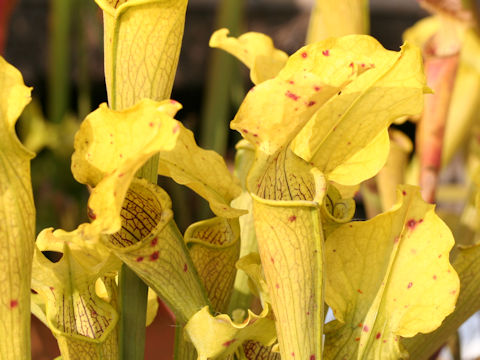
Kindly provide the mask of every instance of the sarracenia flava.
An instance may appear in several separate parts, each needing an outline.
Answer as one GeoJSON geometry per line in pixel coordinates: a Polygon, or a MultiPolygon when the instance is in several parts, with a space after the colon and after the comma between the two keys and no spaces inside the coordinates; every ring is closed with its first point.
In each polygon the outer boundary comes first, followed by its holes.
{"type": "Polygon", "coordinates": [[[0,269],[4,277],[0,299],[2,324],[11,324],[0,328],[0,349],[3,360],[29,358],[29,316],[30,310],[50,328],[58,341],[63,359],[119,359],[118,322],[122,314],[117,293],[116,276],[124,263],[173,310],[183,334],[175,353],[178,359],[196,355],[202,360],[235,356],[240,359],[273,358],[310,360],[329,359],[404,359],[408,355],[400,340],[435,330],[454,309],[459,292],[459,279],[448,258],[454,241],[450,231],[414,186],[400,185],[393,208],[367,221],[352,221],[355,204],[348,189],[377,174],[386,162],[390,146],[388,128],[394,120],[422,112],[424,93],[428,93],[419,49],[406,42],[398,52],[385,50],[373,37],[353,35],[311,43],[290,56],[274,47],[271,39],[259,33],[247,33],[237,38],[229,37],[226,28],[213,33],[210,44],[233,54],[249,67],[254,86],[247,94],[230,126],[245,138],[238,145],[235,176],[230,173],[222,156],[197,146],[192,132],[173,118],[182,105],[169,98],[181,42],[186,1],[163,0],[97,1],[105,14],[105,70],[109,101],[87,116],[76,134],[71,166],[75,179],[91,189],[87,210],[90,220],[71,231],[44,229],[33,244],[34,213],[28,164],[33,155],[18,142],[13,125],[31,96],[18,71],[2,59],[0,63],[0,158],[5,169],[0,174],[0,248],[4,257],[0,269]],[[183,236],[175,225],[170,197],[160,186],[135,176],[146,163],[158,173],[192,189],[207,200],[215,217],[191,225],[183,236]],[[234,292],[260,298],[261,310],[254,313],[238,295],[229,300],[234,292]],[[324,326],[325,303],[332,309],[336,319],[324,326]],[[60,261],[53,262],[44,255],[45,250],[62,253],[60,261]]]}

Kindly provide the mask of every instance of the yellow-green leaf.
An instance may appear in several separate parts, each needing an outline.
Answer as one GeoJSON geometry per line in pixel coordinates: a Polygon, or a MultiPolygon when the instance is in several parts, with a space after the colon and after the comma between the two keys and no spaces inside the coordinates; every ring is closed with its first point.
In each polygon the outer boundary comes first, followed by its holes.
{"type": "Polygon", "coordinates": [[[398,203],[389,211],[365,222],[354,222],[340,226],[326,239],[325,249],[327,274],[326,291],[326,301],[338,319],[327,325],[324,359],[395,359],[407,357],[399,342],[400,337],[411,337],[420,332],[425,333],[435,330],[447,315],[453,312],[459,291],[459,279],[449,260],[449,251],[455,243],[450,230],[434,212],[434,206],[422,201],[418,188],[406,185],[398,190],[398,203]]]}
{"type": "Polygon", "coordinates": [[[325,200],[322,205],[322,209],[321,213],[322,217],[322,223],[325,236],[326,237],[339,226],[351,220],[355,212],[355,201],[351,198],[344,198],[333,184],[329,184],[327,188],[327,192],[325,196],[325,200]]]}
{"type": "Polygon", "coordinates": [[[260,257],[258,253],[253,252],[244,256],[237,261],[236,267],[243,272],[248,276],[248,286],[251,292],[260,298],[262,304],[271,303],[269,295],[268,288],[264,275],[260,257]]]}
{"type": "Polygon", "coordinates": [[[63,252],[65,244],[68,244],[69,252],[70,256],[74,258],[86,268],[93,267],[103,264],[102,271],[112,275],[116,273],[120,268],[121,263],[110,251],[110,250],[101,243],[99,234],[93,236],[94,233],[89,230],[90,224],[81,224],[78,228],[73,231],[69,232],[60,229],[53,231],[53,228],[47,228],[41,231],[36,240],[36,244],[42,251],[46,250],[50,251],[63,252]]]}
{"type": "Polygon", "coordinates": [[[316,0],[311,13],[307,36],[307,43],[314,43],[330,37],[337,37],[352,34],[365,34],[369,32],[369,0],[316,0]]]}
{"type": "Polygon", "coordinates": [[[30,357],[30,292],[31,264],[34,246],[35,228],[35,211],[30,180],[30,160],[35,156],[23,146],[18,139],[15,132],[15,124],[26,104],[30,102],[31,89],[25,86],[20,72],[0,57],[0,255],[0,316],[2,324],[0,328],[0,353],[3,359],[8,360],[25,359],[30,357]]]}
{"type": "Polygon", "coordinates": [[[320,218],[320,208],[318,203],[311,201],[277,201],[263,199],[253,195],[254,202],[253,206],[256,232],[270,299],[275,313],[277,333],[282,358],[320,359],[322,353],[323,309],[323,233],[320,218]]]}
{"type": "Polygon", "coordinates": [[[146,98],[157,100],[162,100],[170,97],[171,90],[176,71],[183,33],[187,0],[122,0],[118,1],[108,0],[95,0],[104,13],[104,37],[105,75],[110,107],[114,109],[124,109],[134,105],[139,99],[146,98]]]}
{"type": "Polygon", "coordinates": [[[213,33],[209,43],[211,47],[223,49],[239,59],[250,69],[250,78],[254,84],[258,84],[276,76],[286,63],[288,55],[284,52],[275,48],[271,38],[261,33],[253,32],[246,33],[237,38],[232,37],[228,37],[229,30],[224,28],[213,33]]]}
{"type": "Polygon", "coordinates": [[[243,137],[253,144],[259,150],[269,155],[275,154],[290,143],[305,124],[318,109],[339,91],[341,85],[337,86],[326,85],[320,77],[310,72],[305,71],[288,74],[291,76],[278,77],[266,81],[256,86],[249,91],[231,124],[231,128],[241,133],[243,137]],[[282,129],[281,133],[278,129],[282,129]]]}
{"type": "Polygon", "coordinates": [[[238,219],[228,219],[216,217],[211,219],[192,224],[186,231],[184,237],[187,245],[194,265],[205,288],[213,310],[219,312],[225,312],[229,301],[235,277],[236,271],[235,264],[238,259],[240,250],[240,230],[238,219]]]}
{"type": "Polygon", "coordinates": [[[480,297],[480,245],[477,245],[469,247],[461,248],[453,263],[455,269],[460,276],[461,290],[454,312],[448,316],[439,328],[433,332],[428,334],[419,334],[413,338],[405,339],[402,342],[410,354],[410,359],[421,360],[425,360],[430,358],[465,321],[480,309],[480,305],[478,301],[480,297]]]}
{"type": "MultiPolygon", "coordinates": [[[[240,251],[240,257],[244,257],[252,252],[258,252],[258,249],[253,219],[252,206],[252,199],[246,188],[246,181],[247,175],[255,159],[255,148],[247,140],[242,140],[236,145],[235,166],[235,175],[241,182],[243,191],[240,196],[233,200],[231,205],[238,208],[246,209],[248,213],[239,217],[240,227],[241,246],[240,251]]],[[[244,311],[250,307],[252,295],[249,288],[248,281],[248,277],[243,271],[237,271],[234,285],[234,289],[228,310],[228,314],[237,309],[243,309],[244,311]]]]}
{"type": "Polygon", "coordinates": [[[72,171],[76,180],[94,187],[89,200],[89,215],[97,232],[112,233],[119,230],[121,221],[119,214],[128,188],[137,170],[153,155],[162,150],[170,150],[174,147],[178,135],[179,123],[172,118],[181,105],[176,102],[169,100],[158,103],[150,100],[143,100],[132,108],[122,111],[112,111],[105,104],[85,118],[75,138],[75,151],[72,157],[72,171]]]}
{"type": "Polygon", "coordinates": [[[388,154],[388,139],[386,139],[386,128],[398,117],[420,113],[423,107],[423,95],[426,90],[421,55],[419,49],[407,43],[402,48],[400,52],[387,51],[372,37],[360,35],[352,35],[336,39],[329,39],[304,47],[291,56],[289,60],[278,76],[284,79],[302,70],[316,74],[322,82],[335,86],[351,81],[337,96],[320,108],[314,116],[299,133],[292,144],[293,151],[306,161],[311,162],[327,175],[329,179],[345,185],[353,185],[375,174],[383,165],[378,159],[379,155],[388,154]],[[352,77],[353,72],[359,72],[360,76],[352,77]],[[359,163],[368,170],[362,172],[359,163]],[[350,177],[343,175],[350,172],[350,177]]]}
{"type": "Polygon", "coordinates": [[[384,166],[378,174],[376,178],[377,186],[383,210],[388,210],[395,204],[396,198],[396,189],[398,185],[406,183],[405,176],[410,154],[413,148],[413,145],[409,137],[399,130],[390,129],[389,133],[390,141],[390,149],[387,160],[384,166]]]}
{"type": "Polygon", "coordinates": [[[171,209],[171,201],[166,192],[157,186],[149,183],[144,180],[134,180],[128,191],[120,214],[122,221],[120,231],[107,237],[102,238],[111,251],[134,271],[144,282],[156,292],[175,314],[178,321],[185,322],[201,308],[209,304],[203,287],[199,279],[183,239],[173,219],[173,213],[171,209]]]}
{"type": "MultiPolygon", "coordinates": [[[[117,333],[116,328],[118,317],[116,310],[109,304],[97,296],[95,290],[95,282],[102,274],[103,262],[94,267],[88,266],[79,262],[72,256],[67,242],[63,244],[62,257],[59,261],[55,263],[46,258],[37,246],[33,263],[32,287],[45,301],[46,320],[52,332],[57,339],[63,360],[96,358],[97,359],[118,359],[117,333]]],[[[48,247],[48,242],[43,242],[42,250],[53,250],[48,247]]],[[[54,249],[58,248],[55,243],[54,249]]]]}
{"type": "Polygon", "coordinates": [[[196,143],[192,132],[179,123],[178,126],[178,137],[175,147],[169,151],[161,151],[159,157],[159,166],[158,171],[160,175],[172,177],[178,183],[187,186],[196,192],[208,201],[213,212],[220,217],[234,218],[242,215],[245,211],[230,207],[231,201],[240,194],[241,189],[236,180],[229,171],[224,160],[220,155],[213,151],[200,148],[196,143]]]}
{"type": "Polygon", "coordinates": [[[269,307],[267,305],[259,316],[249,311],[247,319],[242,323],[234,323],[227,315],[223,314],[216,316],[212,316],[207,307],[203,308],[194,315],[189,321],[185,327],[186,334],[197,350],[198,354],[198,360],[214,359],[232,354],[245,340],[253,340],[258,341],[265,345],[272,345],[276,338],[275,333],[275,325],[270,313],[269,307]]]}

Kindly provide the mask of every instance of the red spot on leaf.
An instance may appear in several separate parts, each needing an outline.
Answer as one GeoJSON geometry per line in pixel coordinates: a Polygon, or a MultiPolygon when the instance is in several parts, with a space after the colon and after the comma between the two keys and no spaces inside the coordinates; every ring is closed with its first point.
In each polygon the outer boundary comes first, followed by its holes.
{"type": "Polygon", "coordinates": [[[406,196],[407,194],[405,190],[403,190],[402,193],[403,196],[406,196]]]}
{"type": "Polygon", "coordinates": [[[407,286],[407,289],[410,289],[413,285],[412,281],[411,283],[410,281],[407,286]]]}
{"type": "Polygon", "coordinates": [[[442,256],[442,254],[440,254],[439,253],[438,258],[441,258],[442,256]]]}
{"type": "Polygon", "coordinates": [[[142,256],[138,257],[136,259],[137,262],[140,262],[144,260],[144,257],[142,256]]]}
{"type": "Polygon", "coordinates": [[[451,295],[455,295],[457,291],[456,290],[452,290],[450,293],[451,295]]]}
{"type": "Polygon", "coordinates": [[[319,91],[321,90],[321,87],[319,86],[314,86],[314,90],[318,92],[319,91]]]}
{"type": "Polygon", "coordinates": [[[285,94],[286,97],[290,98],[295,101],[296,101],[301,97],[299,96],[298,95],[291,92],[287,90],[285,94]]]}
{"type": "Polygon", "coordinates": [[[361,289],[357,289],[357,291],[359,294],[363,294],[363,293],[361,289]]]}
{"type": "Polygon", "coordinates": [[[364,333],[365,332],[368,332],[369,330],[369,328],[366,324],[363,328],[364,333]]]}
{"type": "Polygon", "coordinates": [[[433,279],[436,280],[437,278],[437,276],[435,275],[433,275],[433,279]]]}
{"type": "Polygon", "coordinates": [[[411,219],[407,221],[407,226],[410,230],[414,230],[415,226],[416,228],[417,222],[417,221],[413,219],[411,219]]]}
{"type": "Polygon", "coordinates": [[[253,134],[254,137],[258,137],[258,134],[254,133],[256,134],[253,134]]]}
{"type": "Polygon", "coordinates": [[[248,134],[249,133],[247,129],[243,129],[241,130],[244,134],[248,134]]]}
{"type": "Polygon", "coordinates": [[[310,107],[316,104],[316,102],[314,101],[309,101],[307,105],[309,107],[310,107]]]}
{"type": "Polygon", "coordinates": [[[310,360],[315,360],[316,358],[316,356],[315,355],[311,355],[310,358],[310,360]]]}
{"type": "Polygon", "coordinates": [[[188,270],[188,266],[185,262],[183,269],[184,272],[187,272],[188,270]]]}
{"type": "Polygon", "coordinates": [[[360,328],[363,326],[362,322],[361,324],[360,322],[357,326],[360,328]]]}
{"type": "Polygon", "coordinates": [[[180,125],[178,124],[172,129],[172,133],[174,134],[178,132],[180,128],[180,125]]]}
{"type": "Polygon", "coordinates": [[[289,222],[293,222],[296,221],[296,216],[295,215],[291,215],[288,219],[289,222]]]}
{"type": "Polygon", "coordinates": [[[270,259],[273,265],[275,262],[275,261],[273,257],[270,258],[272,259],[270,259]]]}
{"type": "Polygon", "coordinates": [[[124,173],[121,173],[117,176],[120,178],[124,176],[124,173]]]}
{"type": "Polygon", "coordinates": [[[289,80],[288,82],[289,84],[293,84],[296,83],[292,80],[289,80]]]}
{"type": "Polygon", "coordinates": [[[399,235],[398,237],[397,235],[394,239],[394,244],[398,243],[400,239],[399,235]]]}
{"type": "Polygon", "coordinates": [[[152,238],[151,245],[151,246],[155,246],[158,242],[158,238],[156,236],[153,240],[152,238]]]}
{"type": "Polygon", "coordinates": [[[383,343],[386,343],[388,341],[384,340],[383,339],[383,343]]]}
{"type": "Polygon", "coordinates": [[[301,54],[302,58],[307,58],[308,56],[307,52],[302,52],[301,54]]]}
{"type": "Polygon", "coordinates": [[[96,215],[90,207],[87,207],[87,214],[88,218],[92,219],[90,220],[94,220],[96,219],[96,215]]]}
{"type": "Polygon", "coordinates": [[[365,64],[363,63],[360,65],[363,69],[365,66],[365,64]]]}
{"type": "Polygon", "coordinates": [[[157,260],[159,257],[159,251],[157,251],[153,252],[150,256],[150,260],[153,261],[157,260]]]}
{"type": "Polygon", "coordinates": [[[323,51],[322,50],[322,55],[327,56],[329,56],[329,50],[328,49],[323,51]]]}
{"type": "Polygon", "coordinates": [[[381,335],[381,334],[379,331],[376,335],[376,339],[380,339],[381,335]]]}
{"type": "Polygon", "coordinates": [[[352,61],[349,65],[349,67],[353,69],[354,65],[352,61]]]}
{"type": "Polygon", "coordinates": [[[14,299],[15,300],[11,300],[10,303],[10,308],[12,309],[17,307],[18,305],[18,300],[14,299]]]}
{"type": "Polygon", "coordinates": [[[276,287],[278,290],[280,287],[280,286],[277,282],[276,287]]]}
{"type": "Polygon", "coordinates": [[[149,124],[150,127],[153,127],[154,125],[153,121],[152,123],[151,121],[149,124]]]}
{"type": "Polygon", "coordinates": [[[122,158],[123,158],[123,154],[119,154],[119,157],[122,158]]]}
{"type": "Polygon", "coordinates": [[[293,351],[291,354],[292,357],[295,357],[295,353],[293,351]]]}
{"type": "Polygon", "coordinates": [[[354,341],[358,341],[357,342],[361,339],[358,337],[354,339],[356,340],[354,341]]]}
{"type": "Polygon", "coordinates": [[[232,344],[238,340],[234,339],[231,339],[233,340],[226,341],[225,343],[221,344],[226,347],[230,346],[232,344]]]}

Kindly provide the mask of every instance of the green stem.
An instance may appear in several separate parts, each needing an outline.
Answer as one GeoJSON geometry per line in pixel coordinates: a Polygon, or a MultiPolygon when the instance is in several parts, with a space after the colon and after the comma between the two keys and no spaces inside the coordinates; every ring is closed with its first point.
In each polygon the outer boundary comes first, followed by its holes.
{"type": "Polygon", "coordinates": [[[94,11],[94,3],[89,1],[77,0],[76,4],[78,11],[78,19],[76,25],[76,36],[78,44],[76,51],[78,62],[78,95],[77,99],[78,103],[78,115],[79,119],[85,118],[91,111],[91,87],[89,73],[89,54],[87,40],[87,35],[85,29],[85,24],[88,24],[91,18],[95,15],[94,11]]]}
{"type": "MultiPolygon", "coordinates": [[[[206,85],[206,95],[204,99],[200,133],[200,143],[202,147],[214,150],[224,157],[227,149],[229,128],[230,114],[232,106],[232,93],[235,88],[233,82],[241,77],[235,75],[239,70],[238,64],[232,56],[221,50],[212,48],[206,85]]],[[[228,27],[232,35],[238,35],[243,21],[244,5],[244,0],[223,0],[219,5],[216,22],[216,28],[228,27]]],[[[202,219],[212,215],[207,204],[202,202],[199,209],[199,214],[202,219]]]]}
{"type": "MultiPolygon", "coordinates": [[[[229,113],[231,108],[231,98],[232,82],[234,72],[238,70],[238,65],[233,57],[225,52],[217,49],[211,49],[211,58],[208,71],[208,78],[202,116],[201,137],[201,142],[202,147],[213,149],[223,156],[226,152],[228,136],[229,113]]],[[[244,1],[234,0],[225,0],[220,3],[217,15],[216,28],[228,27],[232,35],[237,35],[240,29],[243,18],[244,1]]]]}
{"type": "Polygon", "coordinates": [[[146,310],[148,290],[148,286],[143,283],[129,267],[123,264],[119,275],[119,295],[120,307],[122,310],[119,327],[120,335],[120,343],[119,349],[120,359],[131,360],[139,360],[144,359],[145,337],[146,310]]]}
{"type": "Polygon", "coordinates": [[[52,0],[51,17],[52,28],[50,38],[51,42],[50,53],[49,99],[48,106],[48,116],[50,120],[55,123],[61,122],[68,108],[70,80],[69,76],[70,64],[69,53],[70,33],[71,25],[72,1],[68,0],[52,0]]]}
{"type": "MultiPolygon", "coordinates": [[[[123,264],[119,274],[119,297],[121,314],[119,328],[119,347],[120,359],[129,360],[144,360],[145,342],[146,318],[148,294],[148,286],[127,266],[123,264]]],[[[152,183],[157,184],[157,178],[159,156],[155,155],[136,173],[137,177],[146,179],[152,183]]]]}

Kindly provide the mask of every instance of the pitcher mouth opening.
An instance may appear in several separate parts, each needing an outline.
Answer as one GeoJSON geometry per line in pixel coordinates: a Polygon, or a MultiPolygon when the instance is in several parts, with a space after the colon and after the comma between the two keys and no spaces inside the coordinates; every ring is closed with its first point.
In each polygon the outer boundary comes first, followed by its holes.
{"type": "Polygon", "coordinates": [[[122,206],[120,215],[122,220],[122,226],[120,231],[108,237],[108,242],[115,247],[120,248],[126,248],[139,243],[146,238],[157,232],[166,225],[173,215],[171,208],[171,201],[165,191],[156,185],[150,184],[143,180],[134,180],[128,191],[122,206]]]}

